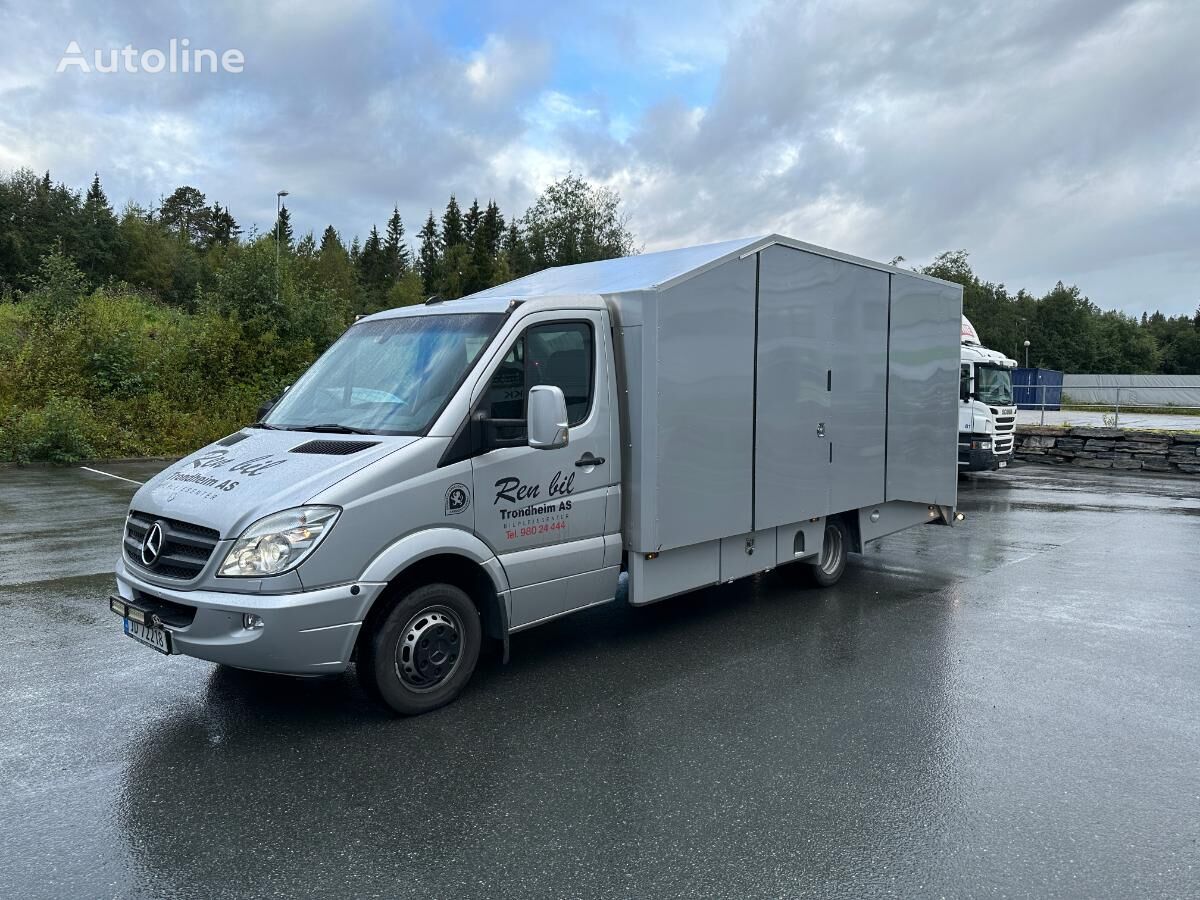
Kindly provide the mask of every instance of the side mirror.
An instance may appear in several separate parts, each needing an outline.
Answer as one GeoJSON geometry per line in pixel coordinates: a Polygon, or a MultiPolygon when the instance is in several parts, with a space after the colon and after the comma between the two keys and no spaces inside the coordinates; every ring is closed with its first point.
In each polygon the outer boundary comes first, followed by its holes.
{"type": "Polygon", "coordinates": [[[528,446],[538,449],[556,449],[567,446],[569,440],[568,417],[564,393],[560,387],[552,385],[537,385],[529,389],[527,411],[528,446]]]}

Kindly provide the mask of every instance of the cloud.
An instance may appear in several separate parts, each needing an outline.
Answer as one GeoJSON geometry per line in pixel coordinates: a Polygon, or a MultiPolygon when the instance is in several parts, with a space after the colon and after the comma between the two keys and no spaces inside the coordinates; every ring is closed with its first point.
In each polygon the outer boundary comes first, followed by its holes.
{"type": "Polygon", "coordinates": [[[495,103],[510,103],[520,98],[523,93],[543,81],[548,70],[549,52],[545,46],[535,41],[509,39],[495,34],[489,34],[481,47],[471,54],[465,68],[465,76],[474,97],[478,102],[495,103]]]}
{"type": "Polygon", "coordinates": [[[247,223],[273,220],[275,190],[288,188],[294,220],[304,230],[332,223],[347,237],[365,232],[398,203],[411,231],[451,193],[495,198],[509,215],[521,211],[544,185],[570,170],[621,189],[640,241],[650,249],[774,230],[875,258],[925,260],[944,249],[966,247],[983,276],[1042,291],[1059,278],[1077,282],[1101,305],[1192,311],[1200,297],[1200,263],[1193,245],[1200,226],[1200,59],[1200,5],[1186,0],[990,0],[948,5],[926,0],[659,3],[527,4],[506,9],[468,0],[451,8],[364,0],[195,4],[174,0],[152,6],[66,0],[61,9],[5,6],[0,43],[0,167],[28,165],[80,186],[98,169],[111,197],[151,203],[180,183],[195,184],[247,223]],[[85,48],[160,47],[184,35],[193,47],[238,48],[247,56],[242,75],[164,76],[53,74],[70,39],[85,48]]]}
{"type": "Polygon", "coordinates": [[[775,229],[877,258],[927,259],[943,248],[968,247],[984,275],[1043,290],[1054,279],[1078,280],[1100,302],[1122,306],[1128,298],[1105,288],[1118,258],[1153,284],[1164,306],[1190,311],[1200,297],[1196,282],[1174,283],[1154,271],[1170,255],[1187,254],[1200,230],[1200,199],[1194,165],[1200,148],[1200,67],[1193,43],[1200,30],[1200,7],[1186,2],[977,4],[947,13],[929,3],[772,4],[741,32],[729,49],[715,97],[695,128],[679,105],[663,104],[649,111],[631,142],[637,155],[626,163],[635,220],[653,242],[666,245],[775,229]]]}

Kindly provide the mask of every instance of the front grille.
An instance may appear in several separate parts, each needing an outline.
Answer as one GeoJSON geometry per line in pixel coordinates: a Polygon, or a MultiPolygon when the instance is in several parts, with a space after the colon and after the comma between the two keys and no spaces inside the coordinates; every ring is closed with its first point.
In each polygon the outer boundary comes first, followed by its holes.
{"type": "Polygon", "coordinates": [[[126,559],[139,568],[167,578],[189,580],[198,576],[210,557],[220,537],[219,531],[183,521],[154,516],[138,511],[131,511],[127,521],[123,544],[126,559]],[[147,534],[155,523],[160,523],[163,533],[163,541],[157,557],[148,567],[142,557],[143,544],[147,534]]]}
{"type": "Polygon", "coordinates": [[[997,436],[994,440],[994,452],[998,454],[1005,454],[1012,451],[1014,438],[1010,435],[1008,436],[997,436]]]}

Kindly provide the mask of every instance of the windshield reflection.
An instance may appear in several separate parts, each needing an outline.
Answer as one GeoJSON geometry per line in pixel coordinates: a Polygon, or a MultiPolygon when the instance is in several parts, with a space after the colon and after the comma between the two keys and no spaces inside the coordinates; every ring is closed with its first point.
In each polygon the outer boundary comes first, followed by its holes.
{"type": "Polygon", "coordinates": [[[976,392],[978,399],[985,403],[999,405],[1011,405],[1013,396],[1012,391],[1012,377],[1010,369],[983,365],[978,365],[976,375],[976,392]]]}
{"type": "Polygon", "coordinates": [[[386,434],[421,434],[443,407],[504,319],[502,313],[410,316],[359,323],[348,330],[289,390],[263,421],[272,427],[287,429],[339,430],[386,434]]]}

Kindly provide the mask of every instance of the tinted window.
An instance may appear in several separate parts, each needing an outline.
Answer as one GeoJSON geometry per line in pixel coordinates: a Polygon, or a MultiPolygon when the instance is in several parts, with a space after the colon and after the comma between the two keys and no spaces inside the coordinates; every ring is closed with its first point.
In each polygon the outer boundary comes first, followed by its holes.
{"type": "MultiPolygon", "coordinates": [[[[569,426],[575,426],[584,421],[589,414],[593,389],[593,336],[590,324],[574,322],[542,325],[531,327],[518,339],[495,372],[485,397],[491,419],[525,419],[526,392],[534,385],[554,385],[562,389],[567,403],[569,426]]],[[[512,437],[516,434],[502,429],[501,436],[512,437]]]]}

